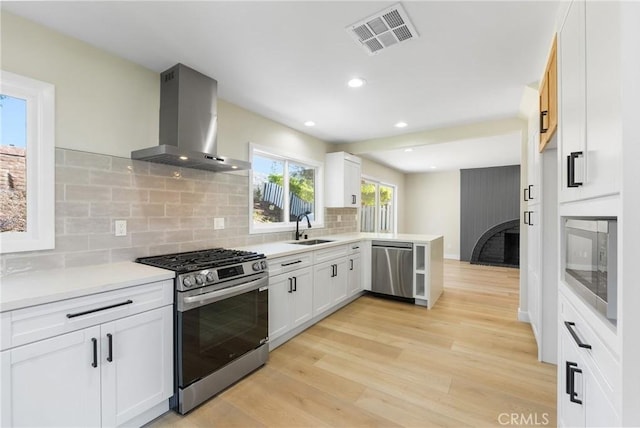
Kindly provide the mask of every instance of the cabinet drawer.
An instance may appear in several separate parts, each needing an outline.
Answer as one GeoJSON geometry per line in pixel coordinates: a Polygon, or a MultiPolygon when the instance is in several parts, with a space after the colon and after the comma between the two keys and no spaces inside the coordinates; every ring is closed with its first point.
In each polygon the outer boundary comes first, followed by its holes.
{"type": "Polygon", "coordinates": [[[560,314],[560,319],[559,328],[565,330],[570,335],[569,326],[582,342],[591,346],[591,348],[579,348],[576,340],[572,338],[572,342],[580,352],[585,361],[595,369],[598,373],[606,382],[608,387],[613,391],[618,390],[620,384],[619,377],[619,363],[617,359],[611,351],[569,301],[561,295],[559,308],[560,314]],[[575,324],[568,326],[564,322],[570,322],[575,324]]]}
{"type": "Polygon", "coordinates": [[[0,319],[3,336],[2,345],[3,349],[22,345],[43,339],[110,321],[163,306],[173,304],[173,279],[81,297],[13,311],[0,319]]]}
{"type": "Polygon", "coordinates": [[[361,252],[362,242],[354,242],[347,245],[348,250],[348,254],[360,254],[361,252]]]}
{"type": "Polygon", "coordinates": [[[340,245],[314,251],[314,263],[316,264],[324,262],[333,259],[337,258],[344,257],[348,254],[348,248],[350,248],[350,245],[340,245]]]}
{"type": "Polygon", "coordinates": [[[307,251],[299,254],[271,259],[269,259],[269,275],[273,276],[289,272],[298,269],[311,266],[312,262],[312,251],[307,251]]]}

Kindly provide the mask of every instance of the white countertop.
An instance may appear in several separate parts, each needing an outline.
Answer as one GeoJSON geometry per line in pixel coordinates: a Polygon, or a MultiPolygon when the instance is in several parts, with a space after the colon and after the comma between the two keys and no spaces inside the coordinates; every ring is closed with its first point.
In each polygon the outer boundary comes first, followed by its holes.
{"type": "Polygon", "coordinates": [[[303,245],[292,243],[296,241],[286,241],[269,243],[252,245],[238,248],[244,250],[258,252],[263,254],[270,258],[285,256],[299,253],[305,251],[309,251],[365,240],[388,240],[405,241],[415,243],[428,243],[443,238],[442,235],[401,234],[383,233],[353,233],[351,234],[329,235],[325,236],[313,237],[309,239],[317,239],[330,240],[331,242],[313,245],[303,245]]]}
{"type": "MultiPolygon", "coordinates": [[[[174,278],[174,272],[133,262],[122,262],[110,264],[46,270],[29,272],[0,277],[0,312],[4,312],[37,305],[78,297],[174,278]]],[[[270,258],[285,256],[364,240],[396,240],[417,243],[426,243],[443,238],[440,235],[359,233],[345,234],[314,237],[310,239],[326,239],[332,242],[308,246],[295,244],[290,241],[259,244],[240,248],[261,253],[270,258]]]]}
{"type": "Polygon", "coordinates": [[[174,278],[174,272],[133,262],[116,263],[72,268],[66,268],[36,271],[5,276],[0,278],[0,312],[8,311],[46,303],[94,294],[142,284],[174,278]]]}

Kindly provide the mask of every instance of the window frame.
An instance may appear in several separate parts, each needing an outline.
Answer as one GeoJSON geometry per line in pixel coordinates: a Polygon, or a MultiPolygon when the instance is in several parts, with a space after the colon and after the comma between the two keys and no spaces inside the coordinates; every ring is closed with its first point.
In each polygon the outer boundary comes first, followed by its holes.
{"type": "MultiPolygon", "coordinates": [[[[324,211],[325,207],[324,200],[324,164],[315,160],[298,156],[276,148],[263,146],[249,142],[249,160],[253,165],[253,158],[256,155],[283,161],[284,163],[284,188],[285,194],[288,194],[289,185],[288,178],[289,169],[288,166],[289,162],[304,166],[313,168],[315,172],[314,180],[315,214],[313,221],[311,221],[312,228],[324,228],[324,211]]],[[[277,223],[256,224],[253,220],[254,198],[253,199],[254,172],[252,167],[249,176],[249,234],[257,234],[272,233],[290,231],[295,231],[295,222],[289,221],[287,215],[285,215],[285,221],[277,223]]]]}
{"type": "Polygon", "coordinates": [[[33,79],[0,69],[0,93],[6,95],[27,100],[27,122],[26,139],[27,161],[26,180],[27,202],[27,227],[25,232],[0,232],[0,254],[51,249],[55,248],[55,88],[53,84],[33,79]]]}
{"type": "MultiPolygon", "coordinates": [[[[361,175],[361,187],[362,185],[362,181],[365,181],[375,185],[376,190],[375,193],[375,206],[374,231],[367,233],[390,233],[397,234],[398,216],[398,185],[384,181],[371,176],[361,175]],[[380,211],[380,186],[388,187],[393,189],[392,232],[380,232],[380,221],[379,217],[380,211]]],[[[359,223],[360,232],[362,232],[362,206],[358,206],[359,216],[359,223]]]]}

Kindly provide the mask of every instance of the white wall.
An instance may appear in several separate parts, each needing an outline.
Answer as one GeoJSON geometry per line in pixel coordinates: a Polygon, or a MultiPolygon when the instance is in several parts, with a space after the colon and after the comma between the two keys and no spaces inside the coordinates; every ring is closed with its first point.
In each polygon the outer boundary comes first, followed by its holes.
{"type": "Polygon", "coordinates": [[[444,234],[444,248],[445,258],[460,259],[460,170],[448,171],[406,175],[405,184],[406,191],[405,212],[405,229],[413,233],[428,234],[444,234]]]}
{"type": "Polygon", "coordinates": [[[129,157],[132,150],[158,144],[159,79],[157,73],[27,20],[3,11],[1,15],[2,68],[8,71],[54,84],[56,95],[55,111],[56,147],[129,157]]]}

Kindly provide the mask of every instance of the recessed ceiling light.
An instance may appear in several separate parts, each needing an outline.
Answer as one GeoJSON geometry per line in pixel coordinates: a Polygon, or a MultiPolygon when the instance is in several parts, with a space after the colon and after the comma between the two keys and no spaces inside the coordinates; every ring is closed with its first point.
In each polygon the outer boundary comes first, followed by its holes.
{"type": "Polygon", "coordinates": [[[347,83],[349,87],[354,88],[362,87],[366,83],[365,79],[361,78],[352,78],[352,79],[347,82],[349,83],[347,83]]]}
{"type": "Polygon", "coordinates": [[[179,159],[184,160],[188,160],[188,157],[186,156],[180,156],[179,159]]]}
{"type": "Polygon", "coordinates": [[[414,150],[411,148],[407,148],[403,150],[406,152],[411,152],[414,150]]]}
{"type": "Polygon", "coordinates": [[[432,169],[436,169],[437,167],[432,165],[430,168],[432,169]]]}
{"type": "Polygon", "coordinates": [[[309,120],[309,121],[304,122],[304,124],[305,126],[310,127],[315,126],[315,122],[309,120]]]}
{"type": "Polygon", "coordinates": [[[397,123],[394,126],[398,128],[403,128],[407,126],[407,123],[402,121],[397,123]]]}

